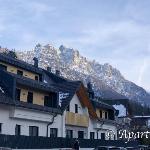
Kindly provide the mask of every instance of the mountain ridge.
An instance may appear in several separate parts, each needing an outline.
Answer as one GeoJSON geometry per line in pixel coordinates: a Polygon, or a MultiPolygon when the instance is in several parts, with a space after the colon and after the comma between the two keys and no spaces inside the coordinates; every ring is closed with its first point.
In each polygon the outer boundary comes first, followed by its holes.
{"type": "Polygon", "coordinates": [[[27,62],[33,64],[33,57],[35,56],[39,58],[39,66],[46,69],[47,67],[51,67],[53,73],[56,70],[60,70],[62,76],[72,80],[82,80],[86,86],[87,82],[91,81],[95,90],[96,95],[101,97],[105,99],[109,98],[118,99],[125,99],[126,97],[131,100],[140,102],[141,103],[147,103],[148,105],[150,98],[150,94],[146,92],[143,88],[130,81],[126,80],[119,70],[118,70],[109,64],[108,63],[102,64],[99,63],[94,60],[90,60],[85,57],[81,56],[78,50],[72,48],[68,48],[63,45],[61,45],[58,49],[49,44],[42,46],[41,44],[37,44],[34,50],[22,52],[17,52],[18,58],[27,62]]]}

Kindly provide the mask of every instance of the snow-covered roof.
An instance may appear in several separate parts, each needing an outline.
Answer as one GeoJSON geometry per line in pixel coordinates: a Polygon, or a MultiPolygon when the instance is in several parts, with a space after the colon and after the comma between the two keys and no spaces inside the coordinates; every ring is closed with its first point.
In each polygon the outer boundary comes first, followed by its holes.
{"type": "Polygon", "coordinates": [[[150,118],[150,116],[146,116],[145,114],[145,116],[143,115],[141,116],[135,116],[132,118],[150,118]]]}
{"type": "Polygon", "coordinates": [[[126,111],[127,111],[124,105],[121,104],[117,105],[116,104],[112,106],[114,107],[114,108],[119,111],[118,117],[122,117],[126,116],[126,111]]]}

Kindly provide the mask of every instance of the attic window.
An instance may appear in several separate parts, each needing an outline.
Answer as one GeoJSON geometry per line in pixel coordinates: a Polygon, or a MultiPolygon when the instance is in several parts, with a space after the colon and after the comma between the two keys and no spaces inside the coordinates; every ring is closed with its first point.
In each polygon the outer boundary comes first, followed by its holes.
{"type": "Polygon", "coordinates": [[[17,75],[23,76],[23,71],[19,70],[17,70],[17,75]]]}

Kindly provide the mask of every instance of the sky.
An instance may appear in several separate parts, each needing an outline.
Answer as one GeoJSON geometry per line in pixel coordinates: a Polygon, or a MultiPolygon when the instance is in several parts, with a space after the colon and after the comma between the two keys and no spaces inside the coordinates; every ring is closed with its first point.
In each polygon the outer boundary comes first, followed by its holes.
{"type": "Polygon", "coordinates": [[[101,63],[108,63],[120,70],[124,77],[149,91],[150,91],[150,18],[150,0],[12,0],[0,0],[0,46],[18,50],[30,50],[34,48],[37,43],[46,44],[51,44],[57,48],[62,44],[72,48],[78,49],[80,53],[90,59],[94,59],[101,63]]]}

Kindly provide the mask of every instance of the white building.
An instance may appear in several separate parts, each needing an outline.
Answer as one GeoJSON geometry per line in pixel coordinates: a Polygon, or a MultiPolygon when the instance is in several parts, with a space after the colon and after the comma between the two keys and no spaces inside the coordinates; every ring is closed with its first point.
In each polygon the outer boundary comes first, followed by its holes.
{"type": "MultiPolygon", "coordinates": [[[[58,70],[56,75],[48,71],[38,68],[38,60],[34,59],[35,62],[33,66],[26,63],[16,59],[5,56],[0,54],[0,120],[0,133],[8,135],[20,135],[31,136],[58,137],[94,139],[111,139],[106,136],[107,131],[113,131],[115,134],[117,131],[115,124],[114,115],[114,109],[110,106],[103,103],[94,101],[90,99],[86,90],[82,83],[79,81],[71,81],[63,78],[59,76],[58,70]],[[65,96],[60,97],[60,93],[65,96]]],[[[114,139],[117,137],[112,137],[110,138],[114,139]]]]}

